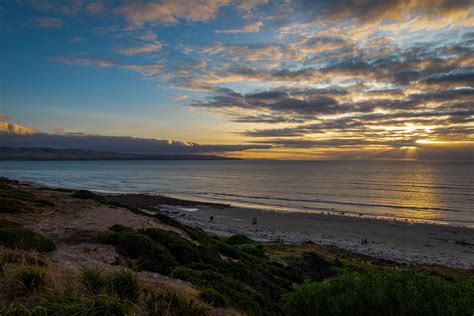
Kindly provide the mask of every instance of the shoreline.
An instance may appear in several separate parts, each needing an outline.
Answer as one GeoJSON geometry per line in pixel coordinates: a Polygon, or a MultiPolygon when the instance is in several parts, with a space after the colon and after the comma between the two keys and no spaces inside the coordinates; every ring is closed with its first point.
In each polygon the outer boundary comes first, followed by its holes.
{"type": "Polygon", "coordinates": [[[438,224],[416,223],[369,218],[299,212],[280,212],[184,200],[172,199],[173,203],[167,204],[168,197],[140,194],[142,195],[127,194],[125,195],[107,195],[107,197],[114,197],[117,201],[126,203],[150,212],[162,212],[178,220],[184,224],[223,236],[229,236],[235,234],[243,234],[253,239],[264,242],[278,241],[290,244],[309,242],[324,245],[331,245],[373,257],[409,264],[437,264],[452,267],[468,269],[474,269],[474,232],[473,228],[438,224]],[[253,218],[257,218],[257,225],[252,224],[253,218]],[[367,239],[367,244],[362,244],[363,239],[367,239]]]}
{"type": "MultiPolygon", "coordinates": [[[[162,212],[184,224],[223,236],[229,236],[235,234],[243,234],[253,239],[264,242],[278,241],[289,244],[309,242],[322,245],[332,245],[367,256],[409,264],[437,264],[454,268],[474,269],[474,228],[455,226],[445,224],[415,223],[402,221],[330,214],[323,214],[300,212],[283,212],[188,200],[178,199],[159,195],[114,193],[102,195],[113,201],[124,203],[152,213],[162,212]],[[257,218],[257,225],[252,225],[252,218],[257,218]],[[363,239],[367,239],[367,244],[362,244],[363,239]]],[[[34,186],[54,189],[54,187],[32,182],[21,181],[34,186]]]]}

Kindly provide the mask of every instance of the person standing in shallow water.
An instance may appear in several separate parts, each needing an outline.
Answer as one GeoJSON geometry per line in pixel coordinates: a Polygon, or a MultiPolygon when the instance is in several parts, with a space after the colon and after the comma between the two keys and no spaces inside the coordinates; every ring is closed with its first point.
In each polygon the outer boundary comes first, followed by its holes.
{"type": "Polygon", "coordinates": [[[253,217],[255,218],[252,218],[252,224],[253,226],[257,225],[257,217],[253,217]]]}

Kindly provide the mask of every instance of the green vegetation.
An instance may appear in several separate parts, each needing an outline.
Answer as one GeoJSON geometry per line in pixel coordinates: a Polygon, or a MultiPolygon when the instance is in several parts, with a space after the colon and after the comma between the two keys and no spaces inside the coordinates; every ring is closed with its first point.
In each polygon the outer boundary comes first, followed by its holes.
{"type": "Polygon", "coordinates": [[[227,307],[229,304],[226,297],[215,290],[211,288],[205,288],[207,289],[203,289],[200,293],[200,297],[206,302],[213,306],[222,307],[227,307]]]}
{"type": "Polygon", "coordinates": [[[197,316],[202,316],[209,315],[209,309],[207,306],[198,303],[174,292],[167,291],[158,295],[152,294],[146,299],[146,304],[148,308],[148,315],[153,316],[169,315],[170,316],[186,316],[190,315],[197,316]]]}
{"type": "Polygon", "coordinates": [[[135,231],[118,226],[112,227],[115,231],[105,238],[107,242],[115,246],[117,252],[130,259],[134,260],[135,265],[138,270],[147,270],[167,274],[175,264],[175,258],[164,246],[145,235],[135,231]]]}
{"type": "Polygon", "coordinates": [[[72,195],[72,197],[82,199],[96,199],[98,195],[92,192],[87,190],[77,190],[79,191],[75,191],[72,195]]]}
{"type": "Polygon", "coordinates": [[[0,213],[19,213],[28,209],[25,203],[16,200],[4,198],[0,198],[0,213]]]}
{"type": "Polygon", "coordinates": [[[106,288],[107,284],[107,280],[103,273],[99,268],[95,267],[83,267],[80,271],[80,280],[86,289],[90,294],[97,294],[101,292],[106,288]]]}
{"type": "Polygon", "coordinates": [[[220,305],[230,306],[252,314],[274,314],[280,310],[278,303],[282,295],[288,292],[297,278],[282,266],[269,261],[265,255],[263,246],[256,243],[233,246],[228,244],[225,239],[209,235],[200,230],[186,227],[186,232],[198,245],[173,232],[155,229],[134,230],[118,225],[111,227],[111,234],[101,239],[116,246],[117,251],[132,261],[132,265],[138,268],[166,274],[193,283],[198,289],[202,290],[205,300],[220,305]],[[257,254],[248,251],[243,246],[258,250],[257,254]]]}
{"type": "Polygon", "coordinates": [[[237,234],[230,237],[226,240],[226,243],[230,245],[253,245],[257,243],[253,240],[244,235],[237,234]]]}
{"type": "Polygon", "coordinates": [[[15,275],[16,279],[27,289],[31,291],[40,289],[44,284],[45,278],[45,273],[35,268],[29,267],[24,267],[19,269],[15,275]]]}
{"type": "Polygon", "coordinates": [[[54,203],[52,202],[38,197],[34,194],[28,191],[16,188],[8,184],[19,184],[15,182],[2,180],[0,183],[0,211],[7,212],[10,208],[10,212],[17,212],[21,211],[26,210],[26,206],[23,202],[30,202],[40,206],[45,206],[54,207],[54,203]]]}
{"type": "Polygon", "coordinates": [[[285,315],[347,315],[348,310],[355,315],[471,315],[474,308],[474,283],[465,281],[448,282],[418,273],[370,269],[365,271],[346,273],[321,283],[315,282],[307,282],[300,286],[293,292],[285,296],[285,315]]]}
{"type": "MultiPolygon", "coordinates": [[[[156,214],[154,218],[169,226],[170,231],[154,228],[134,229],[116,224],[99,236],[99,241],[114,246],[119,255],[113,263],[119,266],[111,272],[104,272],[100,268],[83,267],[78,275],[67,273],[56,266],[48,265],[50,258],[46,253],[55,249],[55,244],[47,238],[8,219],[11,215],[0,220],[0,284],[6,284],[0,290],[0,315],[209,315],[212,307],[233,308],[247,315],[471,315],[474,311],[474,271],[427,265],[410,266],[358,254],[332,246],[325,246],[309,243],[286,245],[279,243],[260,243],[242,235],[222,238],[185,225],[163,214],[156,214]],[[199,291],[199,300],[161,288],[162,284],[153,284],[151,274],[137,274],[133,271],[146,270],[189,282],[199,291]]],[[[34,210],[40,199],[30,192],[19,189],[20,184],[0,178],[0,213],[34,210]]],[[[107,196],[100,196],[88,191],[74,191],[75,197],[92,200],[88,204],[101,203],[112,207],[125,207],[136,214],[143,214],[140,210],[119,203],[107,201],[107,196]]],[[[187,286],[176,282],[178,287],[187,286]]]]}
{"type": "Polygon", "coordinates": [[[102,293],[94,295],[79,293],[68,290],[60,289],[58,290],[51,290],[46,293],[46,301],[40,306],[46,315],[91,315],[124,316],[128,314],[130,303],[121,299],[117,296],[106,293],[102,293]]]}
{"type": "Polygon", "coordinates": [[[111,292],[115,294],[119,297],[126,300],[133,302],[137,300],[140,295],[140,287],[139,282],[137,276],[133,273],[125,269],[113,272],[110,276],[110,286],[111,292]]]}
{"type": "Polygon", "coordinates": [[[26,229],[17,227],[5,227],[0,229],[0,245],[5,246],[11,248],[15,248],[29,250],[34,250],[44,252],[49,252],[55,250],[55,245],[52,241],[41,235],[31,230],[26,229]]]}

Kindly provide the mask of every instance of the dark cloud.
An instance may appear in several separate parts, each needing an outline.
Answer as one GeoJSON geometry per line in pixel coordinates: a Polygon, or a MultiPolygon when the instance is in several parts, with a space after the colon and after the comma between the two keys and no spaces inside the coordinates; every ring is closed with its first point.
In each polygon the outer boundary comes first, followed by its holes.
{"type": "Polygon", "coordinates": [[[0,133],[0,139],[2,146],[11,147],[43,147],[59,149],[78,149],[140,154],[162,154],[166,155],[183,154],[205,154],[231,152],[253,149],[266,149],[271,146],[265,145],[203,145],[195,143],[177,141],[163,140],[129,137],[92,135],[82,134],[58,134],[38,133],[23,135],[8,133],[0,133]]]}

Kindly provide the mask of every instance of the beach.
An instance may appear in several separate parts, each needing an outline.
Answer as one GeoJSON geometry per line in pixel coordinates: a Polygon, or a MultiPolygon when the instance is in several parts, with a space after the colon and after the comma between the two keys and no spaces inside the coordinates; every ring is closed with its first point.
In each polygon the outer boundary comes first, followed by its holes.
{"type": "Polygon", "coordinates": [[[474,268],[474,229],[466,227],[387,220],[339,215],[313,214],[302,212],[284,212],[187,201],[164,198],[160,196],[127,194],[113,196],[118,201],[125,202],[150,212],[163,212],[187,225],[220,235],[227,236],[235,234],[244,234],[251,238],[265,242],[278,241],[290,244],[308,242],[325,245],[332,245],[373,257],[409,264],[433,264],[468,269],[474,268]],[[253,224],[254,217],[258,223],[253,224]],[[366,238],[368,243],[362,243],[366,238]]]}

